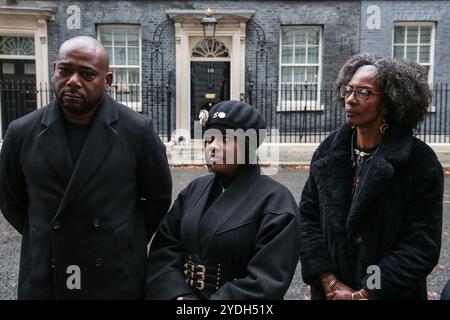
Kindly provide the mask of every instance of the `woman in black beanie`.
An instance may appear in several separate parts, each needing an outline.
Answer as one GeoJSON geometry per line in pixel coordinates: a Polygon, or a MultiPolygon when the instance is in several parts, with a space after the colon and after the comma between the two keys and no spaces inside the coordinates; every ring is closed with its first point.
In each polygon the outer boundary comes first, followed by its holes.
{"type": "Polygon", "coordinates": [[[269,177],[261,175],[255,152],[264,139],[266,125],[259,111],[248,104],[238,101],[225,101],[214,106],[209,112],[203,111],[199,117],[204,129],[206,162],[212,174],[194,180],[180,193],[172,208],[162,221],[150,249],[147,282],[147,298],[152,299],[282,299],[290,284],[297,265],[299,254],[299,223],[298,210],[294,199],[289,190],[269,177]]]}

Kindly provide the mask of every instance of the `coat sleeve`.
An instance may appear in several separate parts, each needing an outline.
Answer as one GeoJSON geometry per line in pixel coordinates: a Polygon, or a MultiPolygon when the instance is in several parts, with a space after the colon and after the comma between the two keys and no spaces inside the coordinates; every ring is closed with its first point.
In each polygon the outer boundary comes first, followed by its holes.
{"type": "Polygon", "coordinates": [[[12,123],[8,129],[2,145],[0,156],[0,208],[3,214],[8,221],[18,232],[22,234],[26,219],[26,213],[28,201],[28,197],[24,175],[20,166],[19,149],[15,140],[12,123]]]}
{"type": "Polygon", "coordinates": [[[369,289],[366,283],[371,283],[370,274],[363,279],[361,284],[371,295],[375,299],[397,299],[408,296],[410,292],[416,288],[418,284],[430,274],[434,267],[438,263],[441,244],[443,201],[443,170],[436,158],[434,162],[423,160],[424,166],[414,172],[415,182],[412,187],[413,190],[400,233],[400,239],[393,251],[381,260],[378,265],[380,269],[380,288],[369,289]]]}
{"type": "Polygon", "coordinates": [[[146,291],[146,299],[159,299],[163,300],[172,299],[182,295],[190,295],[194,293],[186,283],[183,272],[184,254],[184,249],[181,240],[180,232],[181,220],[183,213],[183,207],[184,197],[183,192],[181,192],[168,214],[164,216],[160,224],[157,232],[150,246],[149,257],[147,270],[146,291]]]}
{"type": "Polygon", "coordinates": [[[299,255],[299,225],[298,214],[290,213],[279,213],[269,212],[264,214],[256,238],[255,251],[248,264],[247,269],[247,273],[244,277],[226,283],[214,294],[209,298],[212,300],[225,300],[249,299],[253,300],[270,299],[282,299],[291,282],[297,266],[299,255]]]}
{"type": "MultiPolygon", "coordinates": [[[[321,215],[320,211],[317,187],[311,172],[303,190],[299,207],[301,226],[300,228],[301,242],[300,256],[302,277],[305,283],[310,285],[319,280],[319,275],[329,272],[333,272],[332,269],[331,258],[325,244],[324,240],[323,231],[321,225],[321,215]]],[[[317,160],[317,154],[314,154],[311,165],[317,160]]]]}
{"type": "Polygon", "coordinates": [[[165,147],[155,132],[151,119],[147,119],[142,138],[140,157],[138,172],[139,196],[142,208],[145,215],[147,227],[148,241],[155,232],[161,219],[167,212],[170,206],[171,201],[172,183],[171,175],[168,164],[165,147]]]}

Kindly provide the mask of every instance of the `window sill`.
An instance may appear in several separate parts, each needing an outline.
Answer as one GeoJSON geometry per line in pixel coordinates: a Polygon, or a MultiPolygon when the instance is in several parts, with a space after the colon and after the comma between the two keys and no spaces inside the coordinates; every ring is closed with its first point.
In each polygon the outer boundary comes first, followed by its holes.
{"type": "Polygon", "coordinates": [[[137,112],[142,112],[142,106],[140,102],[131,102],[115,100],[118,102],[124,105],[137,112]]]}
{"type": "Polygon", "coordinates": [[[324,104],[320,104],[316,101],[290,101],[288,102],[283,102],[277,105],[276,110],[278,112],[296,112],[300,111],[301,112],[322,111],[326,110],[324,104]]]}

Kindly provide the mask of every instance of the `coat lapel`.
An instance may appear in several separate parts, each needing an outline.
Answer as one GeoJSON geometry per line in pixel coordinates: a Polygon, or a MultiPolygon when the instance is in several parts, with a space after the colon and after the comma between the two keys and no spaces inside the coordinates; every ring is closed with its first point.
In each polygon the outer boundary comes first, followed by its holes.
{"type": "Polygon", "coordinates": [[[114,100],[105,94],[104,100],[99,107],[91,125],[87,139],[74,169],[65,193],[56,213],[54,220],[60,215],[63,210],[69,206],[72,201],[78,194],[86,183],[87,183],[108,153],[114,142],[118,133],[112,126],[118,119],[118,106],[114,100]]]}
{"type": "Polygon", "coordinates": [[[245,214],[244,210],[239,210],[240,203],[245,204],[245,199],[248,199],[247,194],[253,190],[253,186],[260,175],[260,166],[255,166],[238,175],[235,179],[217,199],[211,207],[205,212],[201,222],[202,226],[201,230],[205,232],[202,235],[198,234],[198,238],[201,238],[203,243],[202,252],[208,252],[210,245],[215,234],[232,226],[237,226],[246,221],[248,218],[245,214]]]}
{"type": "Polygon", "coordinates": [[[337,132],[335,137],[331,143],[330,151],[326,154],[322,155],[320,159],[311,165],[311,173],[315,180],[319,194],[321,195],[320,199],[322,203],[320,204],[326,214],[329,218],[330,223],[335,231],[340,233],[344,232],[345,221],[349,210],[351,201],[352,177],[353,171],[351,162],[350,145],[352,130],[350,126],[346,125],[337,132]]]}
{"type": "Polygon", "coordinates": [[[198,234],[199,226],[203,211],[212,188],[213,183],[214,179],[214,175],[210,175],[208,179],[195,191],[197,194],[196,198],[192,200],[193,205],[187,210],[184,216],[181,228],[182,238],[190,242],[186,244],[186,248],[188,248],[193,251],[189,253],[195,253],[200,252],[200,247],[198,234]]]}
{"type": "Polygon", "coordinates": [[[61,180],[63,185],[67,185],[73,172],[73,163],[68,144],[65,131],[61,112],[58,100],[54,99],[49,105],[45,111],[41,122],[43,129],[38,135],[38,142],[42,150],[54,171],[61,180]]]}

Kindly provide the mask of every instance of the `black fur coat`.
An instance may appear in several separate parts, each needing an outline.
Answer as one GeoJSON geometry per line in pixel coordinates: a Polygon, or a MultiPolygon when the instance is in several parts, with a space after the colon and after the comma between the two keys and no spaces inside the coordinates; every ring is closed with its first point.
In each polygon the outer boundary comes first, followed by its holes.
{"type": "Polygon", "coordinates": [[[365,287],[374,299],[427,299],[426,278],[438,262],[441,243],[443,192],[443,170],[435,154],[429,146],[398,127],[391,126],[386,133],[382,142],[362,173],[358,188],[352,198],[353,168],[351,158],[351,145],[352,127],[345,125],[323,141],[313,156],[309,178],[304,188],[300,204],[301,228],[301,252],[302,274],[304,281],[311,285],[312,299],[323,299],[324,295],[317,276],[327,272],[333,272],[339,280],[356,290],[365,287]],[[377,283],[377,267],[380,276],[377,283]]]}

